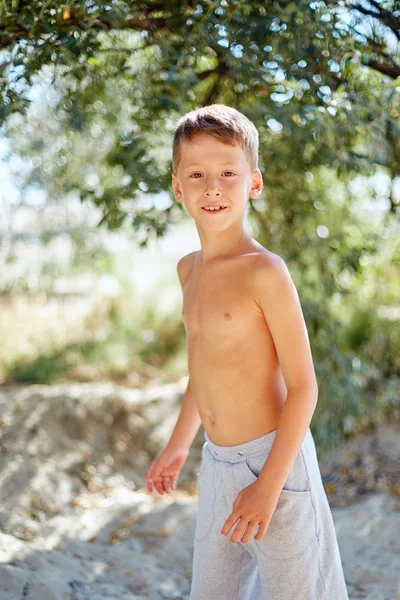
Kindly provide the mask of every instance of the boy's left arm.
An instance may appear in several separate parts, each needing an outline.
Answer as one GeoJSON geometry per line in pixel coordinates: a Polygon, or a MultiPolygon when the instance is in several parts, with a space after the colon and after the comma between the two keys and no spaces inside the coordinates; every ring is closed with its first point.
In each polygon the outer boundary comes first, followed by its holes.
{"type": "Polygon", "coordinates": [[[256,482],[240,491],[233,505],[232,511],[221,529],[221,535],[225,536],[235,524],[231,539],[231,543],[237,543],[240,539],[243,544],[250,540],[257,527],[259,528],[254,540],[260,540],[265,535],[283,487],[308,429],[317,402],[318,390],[307,331],[298,295],[286,265],[282,258],[275,254],[269,255],[262,254],[254,271],[255,295],[254,299],[264,315],[272,336],[288,392],[278,423],[277,429],[271,449],[256,482]]]}
{"type": "Polygon", "coordinates": [[[275,437],[267,459],[258,477],[259,486],[265,485],[280,493],[306,434],[317,403],[318,390],[308,335],[297,291],[284,260],[276,254],[271,257],[263,255],[256,271],[256,301],[263,312],[272,336],[287,389],[287,397],[280,416],[275,437]]]}

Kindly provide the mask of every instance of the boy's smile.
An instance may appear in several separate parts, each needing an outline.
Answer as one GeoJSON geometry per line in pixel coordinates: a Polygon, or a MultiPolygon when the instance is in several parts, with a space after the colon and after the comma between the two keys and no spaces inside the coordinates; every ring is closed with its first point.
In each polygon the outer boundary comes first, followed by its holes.
{"type": "Polygon", "coordinates": [[[220,205],[218,206],[212,205],[208,205],[202,208],[207,211],[205,212],[213,213],[218,212],[222,212],[228,206],[224,206],[220,205]]]}

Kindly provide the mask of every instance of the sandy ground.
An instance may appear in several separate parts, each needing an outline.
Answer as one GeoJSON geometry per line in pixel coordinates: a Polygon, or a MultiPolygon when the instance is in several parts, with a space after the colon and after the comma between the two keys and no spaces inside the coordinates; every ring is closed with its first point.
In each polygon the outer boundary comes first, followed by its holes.
{"type": "MultiPolygon", "coordinates": [[[[197,504],[196,473],[199,467],[203,433],[201,428],[181,473],[177,490],[169,495],[148,494],[144,487],[144,477],[150,462],[166,443],[177,417],[183,385],[171,385],[142,390],[132,390],[109,384],[81,384],[57,386],[31,386],[0,390],[0,600],[131,600],[135,599],[170,600],[189,600],[193,541],[197,504]]],[[[400,422],[378,424],[375,430],[348,441],[338,449],[320,457],[321,472],[332,509],[350,599],[400,600],[400,422]]]]}

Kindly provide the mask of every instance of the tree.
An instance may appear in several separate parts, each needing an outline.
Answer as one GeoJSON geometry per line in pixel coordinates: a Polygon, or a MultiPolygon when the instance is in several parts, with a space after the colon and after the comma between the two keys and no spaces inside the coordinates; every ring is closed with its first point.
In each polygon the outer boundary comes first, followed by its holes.
{"type": "MultiPolygon", "coordinates": [[[[285,248],[288,258],[298,255],[299,244],[310,244],[310,229],[317,230],[321,215],[314,202],[324,200],[310,182],[328,167],[345,186],[354,173],[372,173],[378,164],[387,170],[392,180],[398,175],[400,146],[399,125],[400,96],[396,79],[399,67],[398,56],[390,49],[385,34],[397,35],[399,20],[398,2],[368,3],[371,19],[385,29],[380,38],[374,29],[360,31],[360,16],[366,7],[357,2],[271,2],[216,1],[202,2],[98,2],[76,1],[65,4],[44,0],[30,3],[5,2],[1,11],[3,27],[0,47],[6,49],[1,80],[3,130],[9,135],[19,127],[25,132],[16,150],[27,156],[38,156],[27,183],[37,181],[56,197],[76,189],[82,200],[90,200],[103,209],[103,221],[115,228],[128,221],[141,235],[144,244],[152,232],[162,236],[171,221],[178,218],[170,186],[170,149],[175,118],[196,106],[219,102],[235,105],[254,121],[260,132],[260,151],[266,198],[251,203],[251,213],[270,248],[285,248]],[[29,115],[29,93],[37,80],[49,81],[56,94],[50,101],[54,120],[46,112],[45,121],[35,112],[28,124],[14,115],[29,115]],[[137,200],[145,195],[153,197],[164,190],[170,192],[170,204],[160,209],[152,203],[144,207],[137,200]],[[48,146],[45,131],[63,142],[48,146]]],[[[350,236],[344,237],[345,261],[356,268],[362,247],[355,252],[350,236]]],[[[336,218],[338,230],[341,222],[352,218],[347,204],[336,218]]],[[[390,196],[390,212],[396,213],[396,197],[390,196]]],[[[321,246],[321,237],[315,236],[315,245],[321,246]]]]}

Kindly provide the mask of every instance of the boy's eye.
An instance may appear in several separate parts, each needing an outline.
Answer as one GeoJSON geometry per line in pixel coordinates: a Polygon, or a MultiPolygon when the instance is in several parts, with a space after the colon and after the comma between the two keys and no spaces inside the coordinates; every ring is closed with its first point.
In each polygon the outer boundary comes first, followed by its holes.
{"type": "MultiPolygon", "coordinates": [[[[196,172],[196,173],[191,174],[190,177],[197,179],[199,177],[193,177],[196,175],[200,175],[201,177],[201,173],[196,172]]],[[[224,174],[228,173],[232,175],[234,175],[234,173],[230,171],[225,171],[224,174]]]]}

